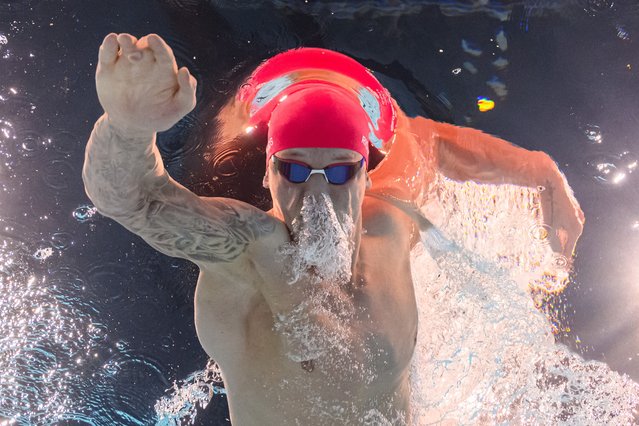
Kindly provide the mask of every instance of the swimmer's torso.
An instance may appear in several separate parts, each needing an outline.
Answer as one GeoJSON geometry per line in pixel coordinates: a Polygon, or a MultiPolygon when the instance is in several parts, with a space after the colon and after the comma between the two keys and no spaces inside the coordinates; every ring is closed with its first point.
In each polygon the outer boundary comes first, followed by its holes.
{"type": "MultiPolygon", "coordinates": [[[[409,263],[411,220],[406,214],[380,199],[366,197],[363,207],[363,233],[352,283],[343,287],[319,308],[303,303],[308,294],[282,280],[282,262],[277,259],[277,247],[287,241],[286,234],[274,240],[265,263],[271,265],[271,272],[240,273],[234,276],[211,269],[202,269],[196,292],[196,325],[199,338],[205,350],[220,365],[229,397],[232,420],[240,425],[289,424],[358,424],[368,421],[383,425],[386,418],[392,424],[405,424],[409,408],[408,374],[417,331],[417,312],[409,263]]],[[[245,271],[255,270],[255,266],[246,264],[245,271]]]]}

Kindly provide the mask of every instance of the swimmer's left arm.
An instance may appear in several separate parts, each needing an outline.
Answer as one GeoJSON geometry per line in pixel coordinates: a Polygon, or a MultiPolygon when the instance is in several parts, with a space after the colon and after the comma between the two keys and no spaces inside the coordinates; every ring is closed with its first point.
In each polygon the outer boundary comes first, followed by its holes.
{"type": "Polygon", "coordinates": [[[419,133],[419,128],[427,124],[431,127],[435,124],[432,141],[436,145],[433,149],[436,153],[436,166],[443,175],[451,179],[460,181],[471,180],[478,183],[497,184],[508,184],[531,187],[544,188],[540,193],[540,198],[544,222],[554,230],[557,235],[550,235],[550,243],[553,250],[569,258],[573,255],[576,243],[583,230],[584,215],[565,177],[550,156],[543,152],[526,150],[499,138],[484,133],[475,129],[459,127],[445,123],[437,123],[423,119],[415,119],[411,127],[419,133]]]}

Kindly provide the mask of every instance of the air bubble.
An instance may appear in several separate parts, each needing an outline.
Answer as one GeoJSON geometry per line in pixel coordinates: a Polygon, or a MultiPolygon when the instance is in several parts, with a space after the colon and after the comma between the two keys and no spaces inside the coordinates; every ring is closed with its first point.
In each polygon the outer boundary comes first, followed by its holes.
{"type": "Polygon", "coordinates": [[[33,255],[34,258],[40,260],[45,260],[52,256],[53,254],[53,249],[49,247],[45,248],[41,248],[36,251],[33,255]]]}
{"type": "Polygon", "coordinates": [[[603,135],[601,130],[599,126],[591,124],[586,124],[583,129],[583,131],[587,138],[590,143],[595,144],[603,144],[603,135]]]}
{"type": "Polygon", "coordinates": [[[72,235],[68,233],[64,232],[54,233],[51,237],[51,243],[53,247],[59,250],[63,250],[74,244],[72,235]]]}
{"type": "Polygon", "coordinates": [[[73,211],[72,215],[78,222],[83,223],[88,221],[94,217],[97,212],[97,208],[95,206],[87,205],[81,205],[73,211]]]}
{"type": "Polygon", "coordinates": [[[554,266],[560,268],[564,268],[568,266],[569,262],[567,258],[561,254],[555,253],[553,260],[553,262],[554,266]]]}
{"type": "Polygon", "coordinates": [[[541,225],[536,225],[531,228],[529,232],[532,238],[539,241],[546,241],[551,233],[553,229],[549,226],[547,225],[543,225],[539,224],[541,225]]]}
{"type": "MultiPolygon", "coordinates": [[[[622,164],[621,156],[606,154],[589,159],[586,163],[594,180],[602,184],[611,185],[619,184],[625,180],[627,176],[627,174],[632,172],[633,168],[629,170],[620,165],[622,164]]],[[[631,167],[635,162],[630,162],[631,167]]]]}

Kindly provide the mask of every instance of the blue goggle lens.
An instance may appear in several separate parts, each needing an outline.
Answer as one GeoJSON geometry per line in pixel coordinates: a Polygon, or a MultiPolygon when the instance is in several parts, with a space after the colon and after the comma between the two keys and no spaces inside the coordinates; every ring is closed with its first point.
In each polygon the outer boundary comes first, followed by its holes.
{"type": "Polygon", "coordinates": [[[363,157],[359,162],[354,163],[330,165],[322,169],[314,169],[307,165],[300,163],[283,160],[273,156],[277,170],[291,183],[305,183],[313,172],[319,172],[324,175],[327,181],[334,185],[342,185],[349,181],[359,170],[363,165],[364,161],[363,157]]]}

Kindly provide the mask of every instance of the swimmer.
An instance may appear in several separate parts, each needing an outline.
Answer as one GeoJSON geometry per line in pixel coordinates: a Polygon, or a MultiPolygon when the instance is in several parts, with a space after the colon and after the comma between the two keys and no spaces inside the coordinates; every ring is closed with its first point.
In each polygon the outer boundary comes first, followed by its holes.
{"type": "Polygon", "coordinates": [[[97,93],[104,112],[95,125],[87,146],[83,175],[86,191],[100,213],[117,221],[164,254],[193,261],[200,269],[195,296],[196,330],[203,348],[220,366],[227,391],[232,424],[243,425],[410,424],[409,369],[417,338],[417,310],[410,266],[410,250],[419,240],[419,232],[432,225],[421,209],[431,199],[436,171],[453,179],[495,184],[507,183],[533,187],[543,186],[542,207],[545,224],[551,228],[550,243],[555,251],[571,259],[585,217],[561,173],[547,154],[529,151],[483,133],[421,118],[408,118],[367,70],[345,55],[314,49],[286,52],[263,63],[220,113],[223,134],[247,129],[265,134],[267,168],[262,184],[270,190],[274,207],[268,213],[234,199],[199,197],[168,176],[155,143],[157,132],[168,130],[196,106],[196,81],[186,68],[178,69],[172,51],[159,36],[152,34],[139,39],[127,34],[108,34],[100,48],[96,76],[97,93]],[[368,170],[373,140],[381,140],[388,154],[374,170],[368,170]],[[353,93],[364,93],[376,107],[372,114],[353,93]]]}

